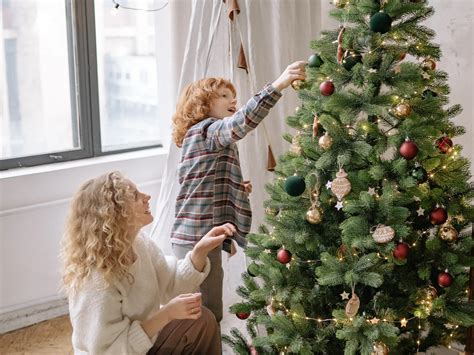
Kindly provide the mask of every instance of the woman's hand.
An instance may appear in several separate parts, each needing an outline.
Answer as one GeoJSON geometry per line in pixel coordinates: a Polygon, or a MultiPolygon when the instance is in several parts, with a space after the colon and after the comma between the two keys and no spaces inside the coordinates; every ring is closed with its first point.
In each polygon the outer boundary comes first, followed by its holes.
{"type": "Polygon", "coordinates": [[[213,228],[204,236],[199,241],[194,247],[191,253],[191,260],[194,266],[197,271],[202,272],[204,268],[206,261],[207,254],[212,250],[219,246],[228,236],[232,236],[236,230],[235,226],[230,223],[227,223],[213,228]]]}
{"type": "Polygon", "coordinates": [[[201,293],[194,293],[192,294],[183,294],[176,297],[170,300],[163,308],[165,308],[169,320],[182,319],[198,319],[201,315],[202,311],[201,310],[202,301],[201,298],[201,293]]]}
{"type": "Polygon", "coordinates": [[[154,336],[170,322],[176,319],[198,319],[202,313],[202,308],[201,293],[195,293],[191,294],[183,294],[176,297],[171,300],[157,311],[152,317],[142,322],[141,325],[144,330],[150,339],[154,336]]]}
{"type": "Polygon", "coordinates": [[[289,65],[280,76],[280,77],[273,82],[272,86],[279,91],[281,91],[290,85],[293,81],[298,80],[305,80],[306,76],[305,67],[307,63],[306,61],[298,61],[289,65]]]}

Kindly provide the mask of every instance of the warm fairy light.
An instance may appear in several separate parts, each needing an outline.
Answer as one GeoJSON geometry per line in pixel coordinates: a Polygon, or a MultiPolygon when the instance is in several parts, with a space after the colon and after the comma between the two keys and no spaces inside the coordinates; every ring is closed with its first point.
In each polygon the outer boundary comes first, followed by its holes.
{"type": "Polygon", "coordinates": [[[305,129],[306,129],[310,126],[308,124],[304,124],[303,127],[305,129]]]}

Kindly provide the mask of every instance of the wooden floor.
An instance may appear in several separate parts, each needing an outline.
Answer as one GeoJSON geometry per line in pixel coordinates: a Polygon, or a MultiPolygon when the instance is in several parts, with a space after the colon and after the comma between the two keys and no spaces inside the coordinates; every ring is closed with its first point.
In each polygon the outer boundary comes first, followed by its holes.
{"type": "Polygon", "coordinates": [[[73,355],[71,340],[72,329],[68,315],[57,318],[36,324],[25,328],[0,335],[0,354],[5,355],[47,355],[73,355]]]}

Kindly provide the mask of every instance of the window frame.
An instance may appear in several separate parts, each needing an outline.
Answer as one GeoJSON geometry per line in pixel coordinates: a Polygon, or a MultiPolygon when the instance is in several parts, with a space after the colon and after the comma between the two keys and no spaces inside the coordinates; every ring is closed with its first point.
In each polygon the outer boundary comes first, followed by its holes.
{"type": "Polygon", "coordinates": [[[163,143],[106,151],[102,151],[100,116],[96,39],[95,20],[95,0],[64,0],[66,7],[66,16],[70,74],[71,80],[70,89],[72,106],[71,110],[73,123],[78,125],[78,133],[74,136],[74,140],[80,139],[81,147],[77,149],[40,154],[0,160],[0,171],[11,169],[49,164],[130,152],[152,148],[163,147],[163,143]]]}

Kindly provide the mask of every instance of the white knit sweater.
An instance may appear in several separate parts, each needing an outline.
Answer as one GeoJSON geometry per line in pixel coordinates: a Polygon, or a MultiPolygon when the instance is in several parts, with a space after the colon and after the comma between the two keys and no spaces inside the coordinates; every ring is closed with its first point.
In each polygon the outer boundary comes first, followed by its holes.
{"type": "Polygon", "coordinates": [[[69,304],[70,316],[73,328],[72,342],[75,354],[145,354],[153,345],[154,338],[150,339],[141,327],[141,322],[149,318],[160,309],[160,304],[165,304],[172,298],[178,295],[195,291],[209,273],[210,263],[207,258],[205,269],[202,273],[195,269],[188,253],[184,259],[179,261],[173,257],[166,257],[155,243],[150,238],[139,235],[136,240],[134,247],[137,257],[136,261],[130,267],[129,271],[134,278],[134,282],[131,286],[128,281],[115,282],[113,286],[105,287],[100,275],[95,273],[87,280],[76,294],[69,297],[69,304]]]}

